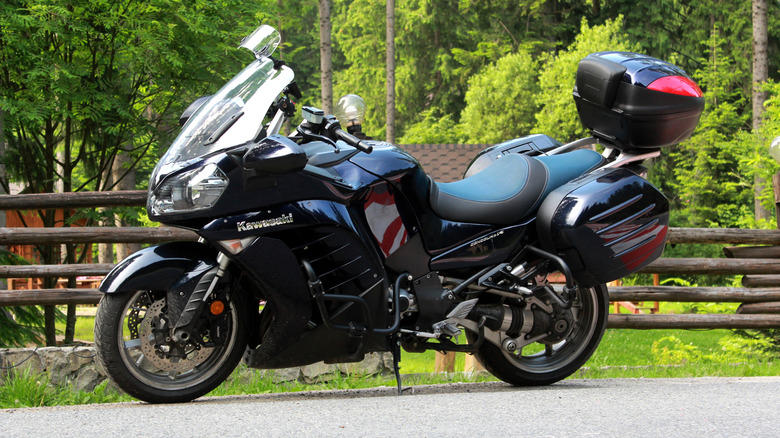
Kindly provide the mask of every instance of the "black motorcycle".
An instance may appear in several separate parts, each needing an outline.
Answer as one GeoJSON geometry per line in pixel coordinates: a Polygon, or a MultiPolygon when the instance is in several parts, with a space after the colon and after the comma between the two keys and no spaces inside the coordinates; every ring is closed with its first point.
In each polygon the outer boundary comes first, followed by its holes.
{"type": "Polygon", "coordinates": [[[462,180],[445,184],[431,180],[412,156],[392,144],[358,138],[341,129],[338,119],[312,107],[302,107],[303,120],[289,137],[278,134],[283,123],[297,114],[291,97],[300,97],[291,68],[271,56],[281,37],[274,29],[262,25],[240,45],[253,51],[256,59],[214,95],[194,102],[182,116],[183,130],[150,176],[148,210],[151,219],[198,232],[199,242],[173,242],[147,248],[122,261],[105,277],[95,324],[97,354],[109,376],[130,395],[149,402],[184,402],[206,394],[227,378],[242,358],[249,367],[269,369],[311,364],[361,361],[368,352],[393,352],[397,378],[400,347],[411,353],[432,350],[470,352],[495,376],[514,385],[546,385],[567,377],[583,365],[598,345],[607,324],[608,296],[605,284],[639,270],[662,254],[668,229],[668,200],[642,176],[642,161],[691,136],[703,107],[701,92],[681,69],[645,55],[608,52],[592,54],[580,62],[574,95],[582,121],[594,136],[564,145],[545,135],[530,135],[491,147],[476,156],[462,180]],[[584,147],[603,144],[603,154],[584,147]],[[464,331],[467,343],[457,342],[464,331]]]}

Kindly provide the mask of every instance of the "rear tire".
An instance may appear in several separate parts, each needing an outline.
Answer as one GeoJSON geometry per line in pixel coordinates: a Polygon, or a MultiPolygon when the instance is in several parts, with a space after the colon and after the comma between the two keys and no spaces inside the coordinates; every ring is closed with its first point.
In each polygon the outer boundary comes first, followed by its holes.
{"type": "Polygon", "coordinates": [[[138,291],[134,292],[103,295],[98,308],[95,321],[95,341],[98,359],[109,376],[119,387],[135,398],[151,403],[174,403],[190,401],[211,391],[227,378],[239,362],[246,346],[246,336],[243,316],[233,301],[229,302],[218,323],[219,328],[204,335],[212,341],[221,339],[212,346],[202,345],[194,341],[183,359],[167,358],[164,353],[168,346],[156,341],[152,325],[165,318],[165,293],[160,291],[138,291]]]}
{"type": "Polygon", "coordinates": [[[598,346],[606,328],[608,312],[608,295],[606,286],[601,285],[591,289],[579,288],[579,296],[572,307],[577,309],[578,315],[574,320],[580,324],[563,340],[553,345],[547,345],[539,343],[530,344],[517,351],[510,353],[495,345],[486,341],[475,355],[485,369],[501,380],[516,386],[535,386],[552,384],[569,376],[578,370],[590,357],[598,346]]]}

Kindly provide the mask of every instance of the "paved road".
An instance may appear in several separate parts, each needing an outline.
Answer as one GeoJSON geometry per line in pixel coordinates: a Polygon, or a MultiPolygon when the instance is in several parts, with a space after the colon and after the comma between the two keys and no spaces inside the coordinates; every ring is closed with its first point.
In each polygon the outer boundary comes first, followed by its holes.
{"type": "Polygon", "coordinates": [[[392,388],[210,398],[183,405],[151,405],[138,403],[52,408],[0,410],[0,437],[52,436],[115,436],[209,437],[256,436],[300,437],[317,436],[503,437],[510,436],[558,437],[572,436],[743,437],[780,437],[780,377],[751,378],[569,380],[552,386],[540,388],[514,388],[500,383],[418,386],[399,397],[392,388]]]}

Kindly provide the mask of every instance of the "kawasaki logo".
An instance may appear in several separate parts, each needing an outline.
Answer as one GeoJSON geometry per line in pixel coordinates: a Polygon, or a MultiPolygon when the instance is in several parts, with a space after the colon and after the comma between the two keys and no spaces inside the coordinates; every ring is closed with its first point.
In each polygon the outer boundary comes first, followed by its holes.
{"type": "Polygon", "coordinates": [[[239,232],[248,231],[263,228],[276,226],[286,224],[293,223],[293,218],[292,213],[288,213],[290,214],[279,216],[281,217],[252,222],[243,221],[237,222],[237,228],[239,232]]]}

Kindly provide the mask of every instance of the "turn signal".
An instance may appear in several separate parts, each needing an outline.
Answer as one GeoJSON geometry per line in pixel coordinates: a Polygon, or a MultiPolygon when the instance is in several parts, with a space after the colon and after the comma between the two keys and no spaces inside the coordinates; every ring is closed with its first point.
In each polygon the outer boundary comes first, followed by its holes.
{"type": "Polygon", "coordinates": [[[219,315],[224,312],[225,307],[224,303],[222,301],[216,300],[210,304],[209,309],[211,314],[215,315],[219,315]]]}

